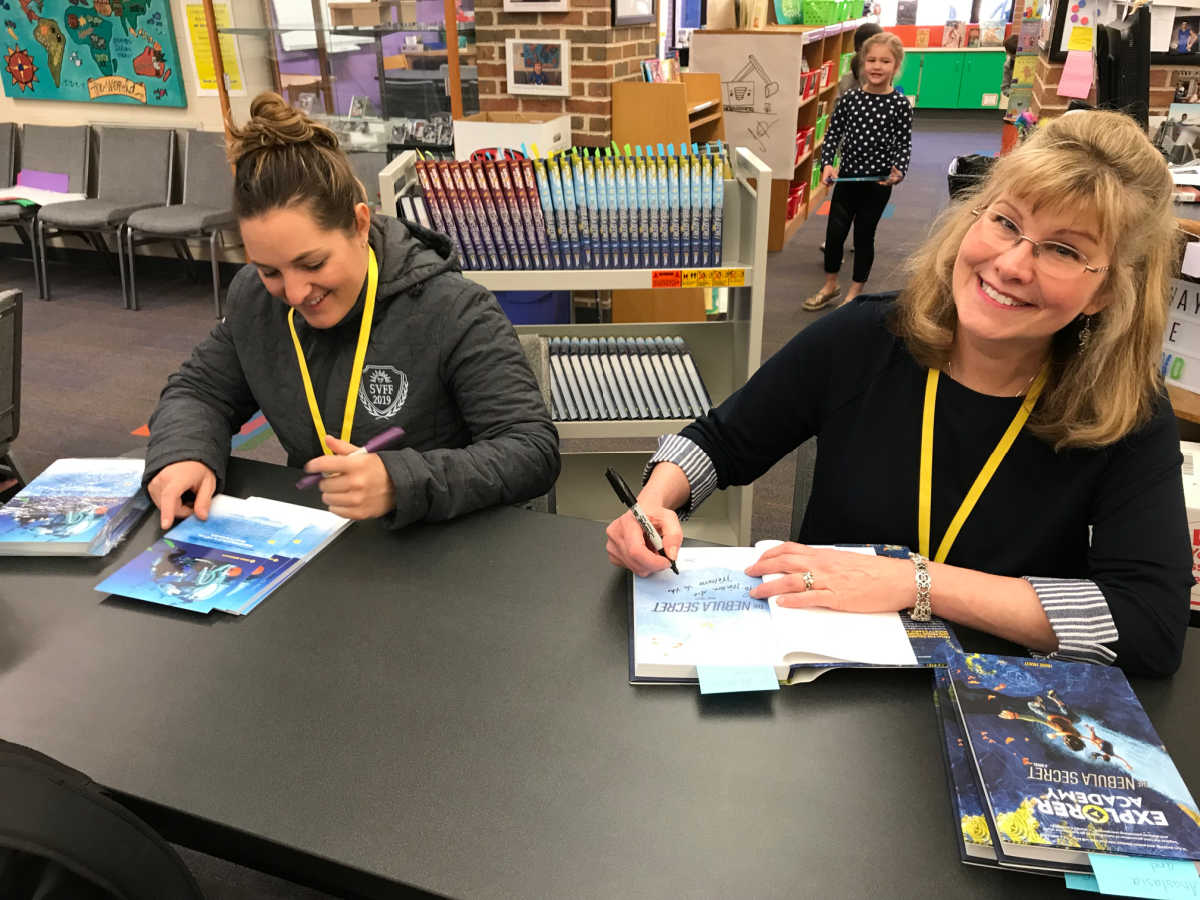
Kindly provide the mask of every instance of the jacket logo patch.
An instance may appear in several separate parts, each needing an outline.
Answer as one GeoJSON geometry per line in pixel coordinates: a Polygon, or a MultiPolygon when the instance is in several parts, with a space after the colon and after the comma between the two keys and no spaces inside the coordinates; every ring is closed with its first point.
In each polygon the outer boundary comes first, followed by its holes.
{"type": "Polygon", "coordinates": [[[408,378],[405,373],[391,366],[368,365],[364,367],[358,395],[361,405],[373,416],[378,419],[390,419],[400,410],[406,401],[409,388],[408,378]]]}

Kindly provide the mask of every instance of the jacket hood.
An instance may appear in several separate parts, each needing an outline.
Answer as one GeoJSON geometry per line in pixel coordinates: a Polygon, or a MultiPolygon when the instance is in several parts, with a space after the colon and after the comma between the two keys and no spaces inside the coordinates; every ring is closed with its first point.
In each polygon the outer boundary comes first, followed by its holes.
{"type": "Polygon", "coordinates": [[[446,236],[412,223],[385,216],[373,216],[370,227],[369,242],[375,251],[379,267],[379,298],[388,297],[410,289],[441,273],[460,271],[459,259],[450,239],[446,236]]]}

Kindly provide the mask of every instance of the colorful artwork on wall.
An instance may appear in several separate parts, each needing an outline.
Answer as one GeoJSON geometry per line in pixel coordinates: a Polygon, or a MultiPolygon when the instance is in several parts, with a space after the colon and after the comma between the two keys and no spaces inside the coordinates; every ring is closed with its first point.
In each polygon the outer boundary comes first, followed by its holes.
{"type": "Polygon", "coordinates": [[[183,107],[187,105],[169,0],[0,0],[0,15],[4,15],[4,71],[1,75],[6,96],[17,99],[115,102],[148,106],[183,107]]]}

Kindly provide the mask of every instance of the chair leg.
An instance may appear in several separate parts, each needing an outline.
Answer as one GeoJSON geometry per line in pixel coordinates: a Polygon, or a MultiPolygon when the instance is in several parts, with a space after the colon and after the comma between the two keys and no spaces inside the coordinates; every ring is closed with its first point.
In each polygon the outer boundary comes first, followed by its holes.
{"type": "Polygon", "coordinates": [[[44,296],[44,292],[42,278],[42,271],[40,266],[38,253],[39,243],[37,236],[37,227],[38,219],[35,212],[34,218],[29,222],[29,230],[31,246],[31,254],[33,262],[36,285],[39,297],[44,296]]]}
{"type": "Polygon", "coordinates": [[[210,236],[210,255],[213,283],[213,291],[214,309],[215,315],[219,320],[222,316],[222,311],[220,291],[220,281],[219,262],[217,253],[220,231],[216,230],[210,236]]]}
{"type": "Polygon", "coordinates": [[[127,309],[134,311],[138,310],[138,303],[135,272],[135,264],[136,260],[135,251],[134,228],[127,225],[125,230],[126,236],[128,258],[129,290],[127,309]]]}
{"type": "Polygon", "coordinates": [[[42,277],[42,287],[41,298],[46,301],[52,300],[46,260],[46,245],[45,222],[39,218],[37,231],[38,257],[40,262],[42,277]]]}
{"type": "Polygon", "coordinates": [[[115,234],[115,243],[117,262],[119,270],[121,285],[123,308],[130,309],[128,294],[126,274],[125,257],[122,245],[122,237],[123,225],[117,224],[115,234]]]}

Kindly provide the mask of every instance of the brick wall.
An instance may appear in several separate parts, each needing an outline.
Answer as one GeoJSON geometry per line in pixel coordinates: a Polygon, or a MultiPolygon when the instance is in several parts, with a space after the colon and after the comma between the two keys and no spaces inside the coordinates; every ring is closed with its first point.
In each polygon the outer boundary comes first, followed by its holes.
{"type": "Polygon", "coordinates": [[[502,0],[475,0],[475,14],[480,103],[481,111],[498,111],[570,114],[575,145],[604,146],[610,142],[612,129],[612,82],[641,78],[640,62],[655,55],[656,24],[612,28],[610,0],[569,0],[569,10],[564,13],[510,13],[503,11],[502,0]],[[507,94],[505,44],[508,38],[569,40],[571,49],[571,93],[566,98],[507,94]]]}
{"type": "MultiPolygon", "coordinates": [[[[1039,60],[1035,80],[1033,109],[1041,116],[1055,116],[1065,113],[1069,99],[1058,95],[1056,91],[1065,64],[1050,62],[1044,54],[1039,60]]],[[[1174,65],[1152,66],[1150,67],[1149,92],[1149,116],[1166,115],[1174,97],[1174,88],[1171,84],[1171,73],[1181,66],[1174,65]]],[[[1086,101],[1094,105],[1097,99],[1094,86],[1086,101]]]]}

